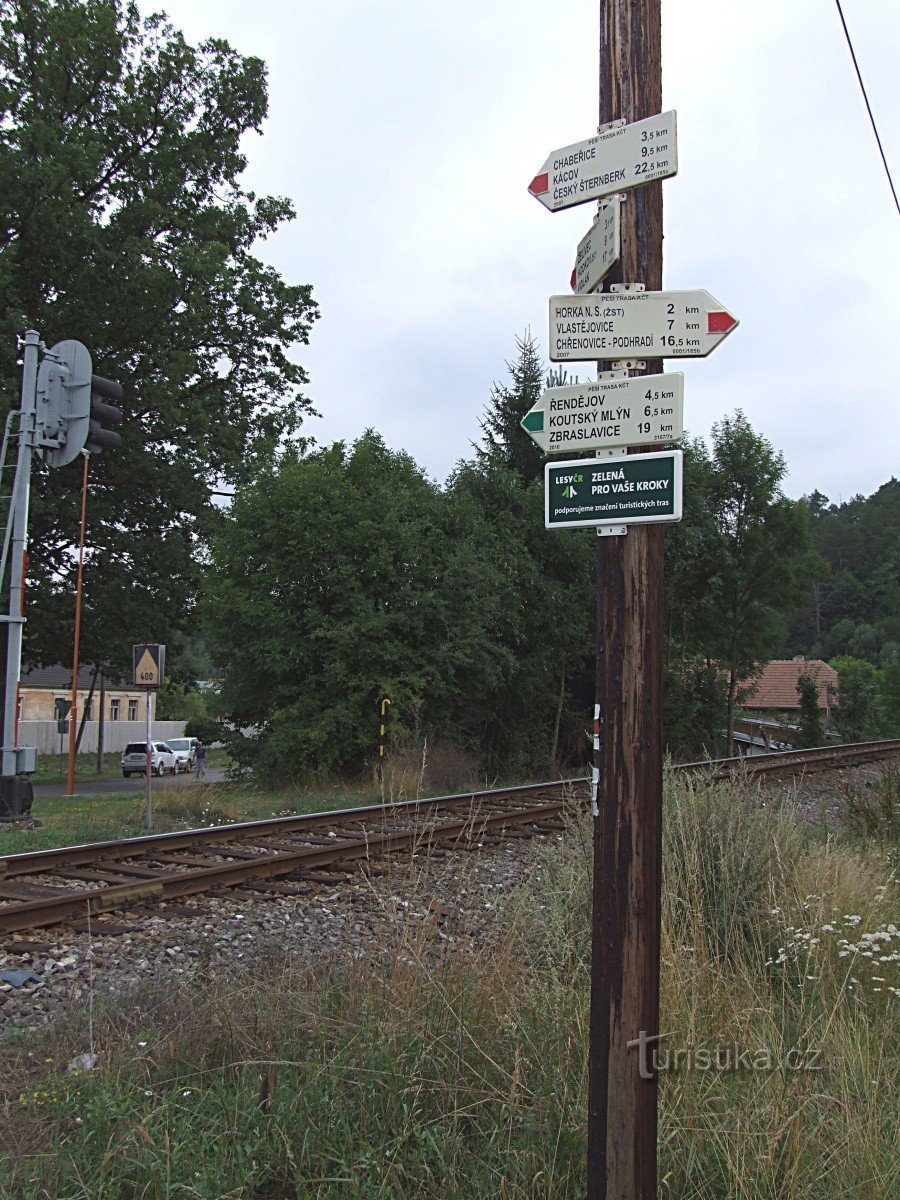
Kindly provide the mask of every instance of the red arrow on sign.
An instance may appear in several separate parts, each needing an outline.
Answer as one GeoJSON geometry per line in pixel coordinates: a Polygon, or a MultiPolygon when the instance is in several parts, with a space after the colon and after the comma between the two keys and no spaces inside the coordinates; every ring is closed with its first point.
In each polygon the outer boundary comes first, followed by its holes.
{"type": "Polygon", "coordinates": [[[545,172],[534,177],[528,188],[529,193],[535,196],[539,196],[549,191],[549,173],[545,172]]]}
{"type": "Polygon", "coordinates": [[[713,311],[707,313],[708,329],[708,333],[727,333],[731,328],[737,324],[736,319],[732,317],[730,313],[723,311],[713,311]]]}

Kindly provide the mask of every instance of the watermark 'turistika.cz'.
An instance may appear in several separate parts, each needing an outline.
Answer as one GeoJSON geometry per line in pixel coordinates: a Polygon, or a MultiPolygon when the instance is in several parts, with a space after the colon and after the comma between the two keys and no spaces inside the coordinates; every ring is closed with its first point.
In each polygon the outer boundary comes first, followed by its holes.
{"type": "Polygon", "coordinates": [[[754,1049],[740,1046],[737,1042],[714,1047],[661,1045],[662,1039],[671,1038],[672,1034],[650,1035],[641,1030],[637,1038],[626,1043],[629,1049],[637,1048],[640,1078],[651,1079],[659,1072],[720,1072],[821,1071],[825,1069],[822,1048],[791,1048],[782,1056],[765,1047],[754,1049]]]}

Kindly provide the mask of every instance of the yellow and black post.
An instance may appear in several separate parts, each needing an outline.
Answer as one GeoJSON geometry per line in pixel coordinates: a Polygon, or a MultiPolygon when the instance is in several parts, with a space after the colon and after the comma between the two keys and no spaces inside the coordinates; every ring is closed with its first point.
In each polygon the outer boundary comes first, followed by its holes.
{"type": "Polygon", "coordinates": [[[378,746],[378,776],[380,781],[382,777],[384,760],[386,753],[386,732],[387,710],[391,703],[390,699],[385,697],[380,701],[379,708],[379,717],[380,715],[378,746]]]}

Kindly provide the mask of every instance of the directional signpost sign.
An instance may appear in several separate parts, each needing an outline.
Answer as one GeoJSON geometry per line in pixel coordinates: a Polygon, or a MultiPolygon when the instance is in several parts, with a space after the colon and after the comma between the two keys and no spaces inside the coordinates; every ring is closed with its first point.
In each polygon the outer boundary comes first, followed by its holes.
{"type": "Polygon", "coordinates": [[[162,683],[164,668],[165,646],[157,644],[142,644],[133,647],[134,684],[139,687],[152,688],[159,688],[162,683]]]}
{"type": "Polygon", "coordinates": [[[592,227],[577,246],[576,264],[571,277],[572,290],[579,293],[591,293],[609,272],[619,259],[621,251],[620,224],[620,203],[617,198],[602,208],[592,227]]]}
{"type": "Polygon", "coordinates": [[[676,113],[670,111],[627,125],[610,129],[590,139],[561,148],[550,155],[528,187],[529,192],[553,212],[677,174],[676,113]]]}
{"type": "Polygon", "coordinates": [[[558,463],[548,463],[545,467],[545,524],[547,528],[562,528],[612,525],[616,526],[681,520],[682,511],[682,475],[683,455],[681,451],[665,451],[611,458],[581,459],[558,463]]]}
{"type": "MultiPolygon", "coordinates": [[[[57,725],[57,730],[61,737],[68,732],[68,716],[71,709],[71,701],[60,697],[56,697],[54,702],[57,725]]],[[[62,753],[62,745],[59,752],[62,753]]]]}
{"type": "Polygon", "coordinates": [[[625,292],[584,297],[577,295],[551,296],[549,356],[553,362],[658,357],[706,357],[739,322],[706,290],[691,291],[625,292]]]}
{"type": "Polygon", "coordinates": [[[639,377],[610,378],[578,385],[547,389],[521,422],[523,428],[546,454],[592,451],[607,447],[618,447],[677,441],[683,434],[683,410],[684,376],[680,372],[639,377]]]}

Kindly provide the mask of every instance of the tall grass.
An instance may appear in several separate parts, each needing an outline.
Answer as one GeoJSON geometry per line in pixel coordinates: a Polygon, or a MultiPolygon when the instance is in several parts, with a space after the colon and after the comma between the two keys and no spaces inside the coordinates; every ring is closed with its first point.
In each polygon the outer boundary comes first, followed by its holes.
{"type": "MultiPolygon", "coordinates": [[[[53,1200],[185,1197],[279,1199],[291,1197],[575,1198],[584,1192],[590,827],[575,814],[565,847],[549,849],[529,885],[508,902],[490,946],[449,942],[453,918],[438,917],[428,905],[436,863],[407,907],[390,904],[398,883],[388,875],[379,885],[385,912],[396,913],[389,937],[366,956],[304,966],[273,946],[248,969],[213,976],[202,964],[196,979],[147,988],[116,1005],[94,1005],[94,1042],[102,1050],[99,1068],[85,1077],[56,1068],[86,1049],[84,1024],[78,1013],[45,1034],[6,1048],[2,1065],[8,1088],[0,1137],[6,1160],[0,1196],[53,1200]]],[[[669,1070],[661,1075],[661,1195],[694,1200],[849,1198],[884,1200],[897,1194],[896,1017],[900,936],[887,915],[898,894],[885,849],[816,839],[786,813],[763,808],[746,785],[669,787],[666,803],[662,1024],[672,1046],[768,1051],[773,1069],[669,1070]],[[822,1051],[810,1071],[784,1068],[789,1050],[822,1051]]]]}
{"type": "Polygon", "coordinates": [[[887,989],[900,983],[897,961],[880,962],[900,949],[900,937],[889,931],[888,904],[898,898],[888,859],[878,847],[865,853],[833,841],[816,841],[787,814],[753,806],[741,786],[678,788],[670,798],[665,878],[661,1026],[677,1045],[727,1050],[726,1061],[742,1049],[758,1060],[763,1069],[669,1071],[662,1077],[661,1166],[668,1194],[681,1197],[889,1197],[900,1183],[894,1136],[900,1114],[895,1086],[898,994],[887,989]],[[852,949],[867,931],[885,954],[852,949]]]}

